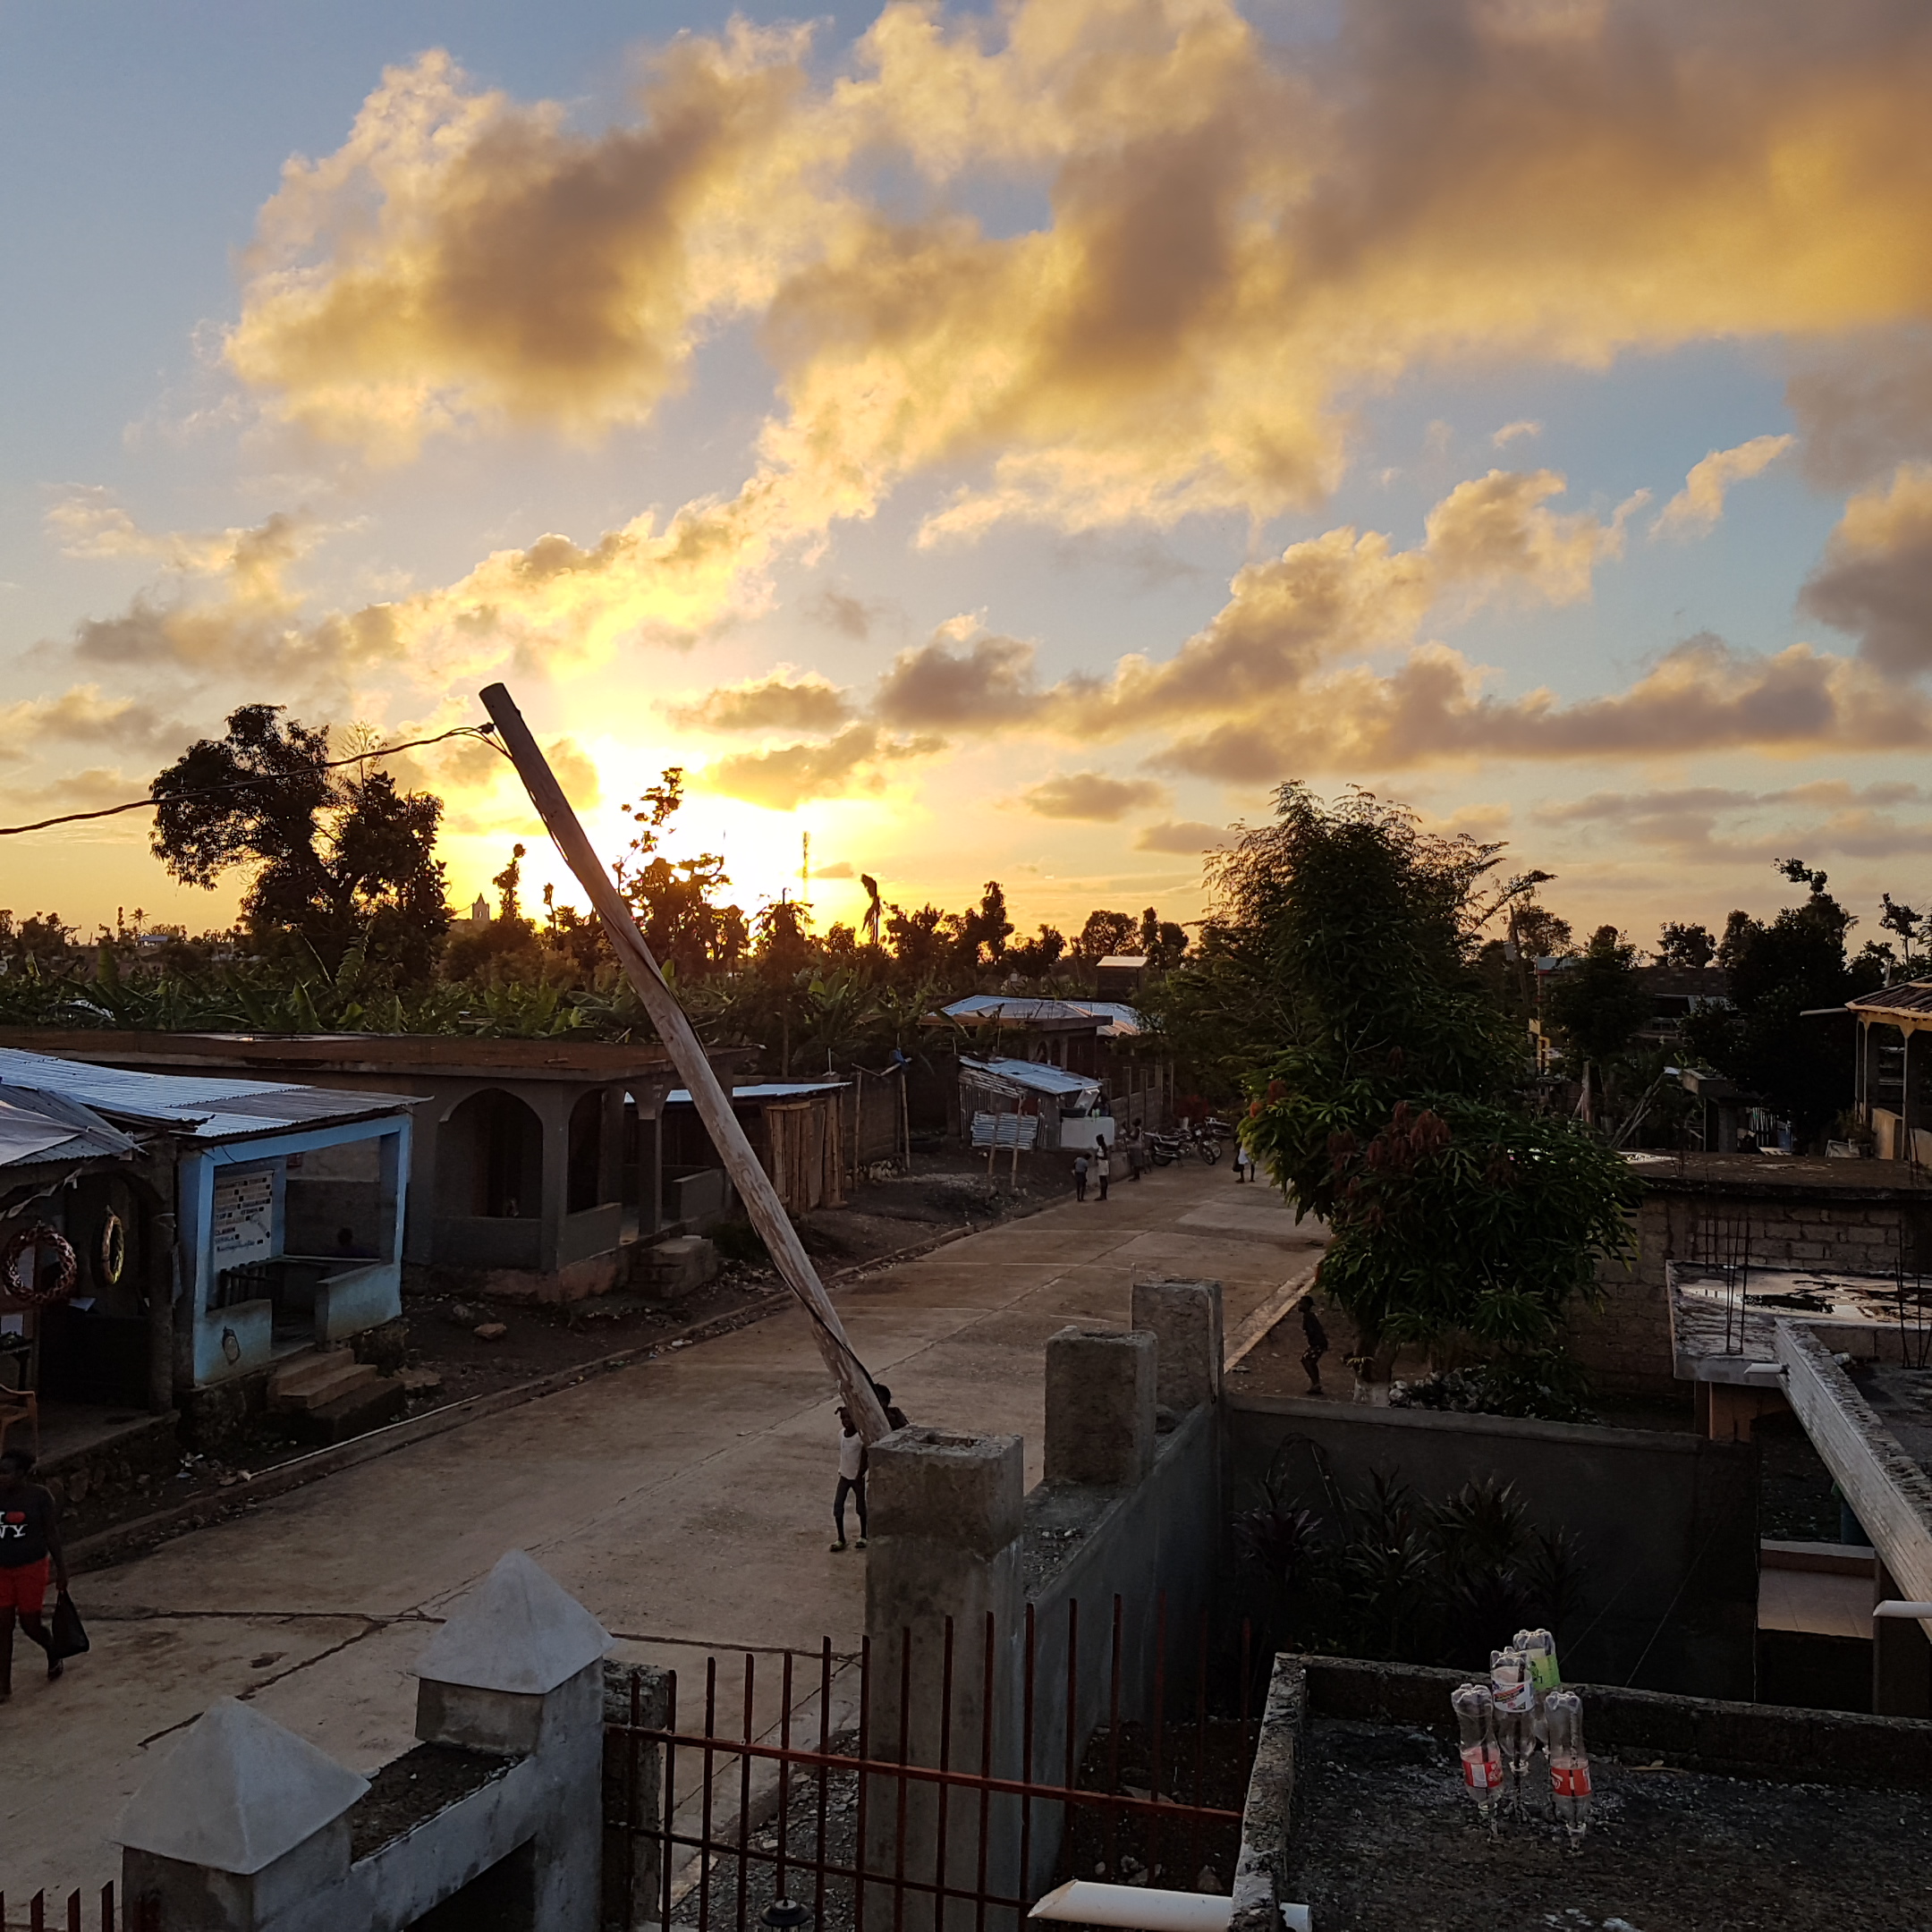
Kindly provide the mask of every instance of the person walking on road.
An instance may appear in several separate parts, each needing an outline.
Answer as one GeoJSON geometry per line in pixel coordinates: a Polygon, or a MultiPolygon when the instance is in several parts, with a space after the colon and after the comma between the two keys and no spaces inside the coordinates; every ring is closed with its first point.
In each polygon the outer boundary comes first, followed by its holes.
{"type": "Polygon", "coordinates": [[[68,1589],[68,1571],[58,1532],[58,1509],[48,1489],[30,1480],[34,1459],[23,1450],[10,1448],[0,1453],[0,1703],[11,1698],[13,1634],[16,1619],[22,1632],[48,1654],[47,1681],[61,1678],[64,1665],[52,1655],[52,1640],[42,1616],[50,1574],[57,1590],[64,1596],[68,1589]]]}
{"type": "Polygon", "coordinates": [[[1098,1199],[1105,1202],[1108,1198],[1111,1163],[1107,1143],[1104,1138],[1097,1138],[1094,1162],[1094,1171],[1097,1184],[1098,1199]]]}
{"type": "Polygon", "coordinates": [[[1129,1180],[1134,1182],[1140,1182],[1145,1163],[1142,1127],[1140,1121],[1137,1119],[1131,1124],[1126,1137],[1126,1147],[1129,1180]]]}
{"type": "Polygon", "coordinates": [[[1077,1157],[1073,1164],[1073,1177],[1077,1202],[1084,1202],[1086,1197],[1089,1164],[1087,1157],[1083,1154],[1077,1157]]]}

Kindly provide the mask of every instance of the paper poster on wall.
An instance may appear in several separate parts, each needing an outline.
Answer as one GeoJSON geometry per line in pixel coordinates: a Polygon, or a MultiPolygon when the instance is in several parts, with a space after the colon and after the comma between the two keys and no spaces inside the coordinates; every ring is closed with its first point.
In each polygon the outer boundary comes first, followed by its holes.
{"type": "Polygon", "coordinates": [[[275,1177],[270,1170],[244,1171],[222,1173],[215,1181],[213,1205],[213,1253],[216,1268],[231,1268],[267,1260],[275,1253],[274,1220],[275,1177]]]}

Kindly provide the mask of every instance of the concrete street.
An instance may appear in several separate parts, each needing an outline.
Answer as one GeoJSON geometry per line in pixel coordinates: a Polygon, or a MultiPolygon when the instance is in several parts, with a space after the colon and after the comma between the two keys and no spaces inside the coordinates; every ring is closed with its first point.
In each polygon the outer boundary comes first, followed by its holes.
{"type": "MultiPolygon", "coordinates": [[[[165,1545],[146,1558],[77,1580],[76,1597],[95,1643],[57,1687],[43,1686],[32,1647],[18,1646],[15,1699],[0,1712],[0,1886],[19,1902],[36,1887],[97,1886],[119,1872],[111,1835],[122,1804],[178,1731],[218,1695],[241,1695],[352,1767],[369,1771],[410,1743],[415,1682],[404,1673],[438,1617],[509,1547],[525,1547],[626,1642],[618,1654],[700,1670],[706,1651],[747,1646],[855,1648],[863,1621],[863,1552],[829,1553],[836,1428],[826,1377],[801,1315],[791,1313],[411,1445],[165,1545]]],[[[836,1299],[854,1346],[916,1423],[1026,1437],[1030,1483],[1038,1479],[1045,1339],[1070,1320],[1123,1324],[1135,1276],[1170,1275],[1221,1279],[1230,1334],[1314,1260],[1319,1231],[1297,1227],[1277,1195],[1195,1164],[1117,1183],[1108,1203],[1067,1204],[969,1238],[841,1290],[836,1299]]]]}

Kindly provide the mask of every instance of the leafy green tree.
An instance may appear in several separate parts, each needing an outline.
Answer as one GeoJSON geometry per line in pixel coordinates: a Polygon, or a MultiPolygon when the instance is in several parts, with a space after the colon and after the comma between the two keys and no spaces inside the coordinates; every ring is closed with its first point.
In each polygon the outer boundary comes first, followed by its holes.
{"type": "Polygon", "coordinates": [[[1622,939],[1614,927],[1606,926],[1595,930],[1582,954],[1564,969],[1549,976],[1544,997],[1544,1016],[1570,1057],[1576,1062],[1601,1066],[1624,1054],[1637,1030],[1653,1013],[1654,1001],[1639,982],[1636,947],[1622,939]]]}
{"type": "Polygon", "coordinates": [[[1067,943],[1063,934],[1055,927],[1043,923],[1034,937],[1007,948],[1003,963],[1024,978],[1037,979],[1046,978],[1066,953],[1067,943]]]}
{"type": "Polygon", "coordinates": [[[1141,923],[1130,914],[1097,909],[1089,913],[1072,947],[1073,958],[1089,966],[1101,959],[1124,952],[1136,942],[1141,923]]]}
{"type": "Polygon", "coordinates": [[[1784,878],[1808,887],[1806,899],[1762,923],[1741,911],[1731,913],[1716,954],[1729,973],[1729,1007],[1706,1007],[1687,1017],[1683,1030],[1687,1049],[1743,1088],[1759,1095],[1777,1115],[1789,1120],[1800,1142],[1813,1143],[1854,1097],[1852,1057],[1832,1029],[1804,1019],[1805,1013],[1833,1008],[1884,983],[1883,964],[1867,953],[1854,962],[1847,960],[1847,938],[1856,919],[1827,891],[1827,875],[1794,858],[1778,863],[1784,878]]]}
{"type": "Polygon", "coordinates": [[[941,975],[956,955],[956,936],[947,930],[947,914],[930,902],[911,912],[896,903],[890,905],[885,930],[894,961],[902,977],[921,980],[941,975]]]}
{"type": "Polygon", "coordinates": [[[1571,1299],[1593,1292],[1597,1261],[1622,1248],[1630,1183],[1623,1162],[1579,1123],[1528,1112],[1517,1097],[1527,1067],[1524,1038],[1486,995],[1472,963],[1480,930],[1499,896],[1484,886],[1502,848],[1424,833],[1409,809],[1358,792],[1331,805],[1293,783],[1276,792],[1276,818],[1210,860],[1216,906],[1199,958],[1170,975],[1157,995],[1163,1025],[1184,1055],[1238,1077],[1252,1097],[1241,1135],[1301,1213],[1324,1216],[1333,1231],[1319,1281],[1355,1321],[1366,1354],[1387,1342],[1436,1342],[1459,1335],[1517,1351],[1547,1346],[1571,1299]]]}
{"type": "Polygon", "coordinates": [[[445,869],[434,855],[443,802],[432,794],[400,792],[389,774],[372,766],[330,768],[330,728],[283,720],[282,707],[254,703],[231,712],[223,738],[199,741],[155,778],[150,789],[157,804],[152,846],[175,878],[208,888],[233,869],[251,872],[243,900],[244,918],[259,943],[298,939],[332,971],[357,945],[369,962],[411,980],[425,979],[433,969],[449,923],[445,869]]]}
{"type": "Polygon", "coordinates": [[[1659,964],[1680,969],[1699,970],[1710,965],[1716,953],[1717,943],[1707,928],[1701,924],[1666,922],[1661,928],[1657,955],[1659,964]]]}
{"type": "Polygon", "coordinates": [[[658,784],[643,791],[637,804],[621,805],[635,826],[631,843],[614,863],[614,877],[657,962],[688,979],[737,966],[750,943],[750,926],[740,906],[721,902],[722,889],[730,884],[721,854],[707,853],[673,861],[660,849],[683,802],[682,767],[666,767],[658,784]]]}

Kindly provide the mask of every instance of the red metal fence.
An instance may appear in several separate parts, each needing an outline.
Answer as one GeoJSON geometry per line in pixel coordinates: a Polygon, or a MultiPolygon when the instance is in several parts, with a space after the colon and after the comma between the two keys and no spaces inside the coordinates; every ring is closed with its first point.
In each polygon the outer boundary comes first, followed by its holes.
{"type": "Polygon", "coordinates": [[[0,1892],[0,1928],[19,1925],[38,1932],[162,1932],[158,1905],[153,1901],[123,1901],[117,1918],[116,1888],[111,1882],[101,1888],[95,1909],[79,1888],[69,1892],[64,1902],[50,1898],[44,1889],[36,1892],[27,1902],[27,1918],[9,1919],[5,1894],[0,1892]]]}
{"type": "Polygon", "coordinates": [[[1009,1932],[1048,1885],[1079,1874],[1186,1891],[1231,1885],[1253,1734],[1240,1678],[1224,1715],[1211,1709],[1207,1619],[1184,1646],[1173,1641],[1163,1601],[1140,1631],[1117,1597],[1097,1645],[1083,1636],[1077,1601],[1044,1631],[1029,1606],[1021,1630],[1002,1633],[989,1614],[979,1629],[912,1632],[841,1656],[826,1639],[818,1651],[708,1657],[699,1684],[672,1674],[655,1713],[634,1676],[629,1717],[607,1726],[607,1761],[622,1796],[608,1822],[623,1870],[647,1876],[629,1913],[677,1932],[751,1932],[775,1900],[809,1907],[816,1928],[854,1932],[1009,1932]]]}

